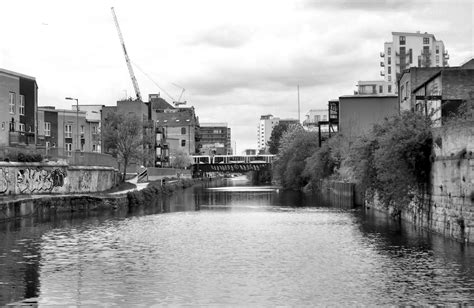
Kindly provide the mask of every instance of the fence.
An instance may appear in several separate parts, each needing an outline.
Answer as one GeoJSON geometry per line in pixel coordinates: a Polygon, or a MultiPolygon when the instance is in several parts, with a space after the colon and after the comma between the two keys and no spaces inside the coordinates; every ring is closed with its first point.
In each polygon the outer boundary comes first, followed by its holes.
{"type": "Polygon", "coordinates": [[[90,152],[70,151],[66,151],[61,148],[51,148],[46,151],[45,158],[49,160],[63,160],[67,161],[69,165],[94,166],[106,166],[111,167],[118,168],[117,159],[110,155],[101,153],[90,152]]]}
{"type": "Polygon", "coordinates": [[[25,147],[9,147],[0,147],[0,160],[7,160],[15,161],[20,153],[26,155],[41,154],[44,159],[50,161],[66,161],[69,165],[92,166],[104,166],[116,168],[118,167],[117,161],[112,155],[92,152],[66,151],[61,148],[51,148],[47,150],[45,148],[25,147]]]}

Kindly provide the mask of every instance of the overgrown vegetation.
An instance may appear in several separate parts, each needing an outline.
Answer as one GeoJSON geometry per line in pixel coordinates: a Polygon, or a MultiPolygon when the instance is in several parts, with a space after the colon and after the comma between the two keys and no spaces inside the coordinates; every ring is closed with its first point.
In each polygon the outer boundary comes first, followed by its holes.
{"type": "Polygon", "coordinates": [[[274,178],[281,183],[284,188],[294,189],[298,189],[307,185],[309,178],[304,172],[305,166],[305,159],[314,153],[318,147],[318,137],[317,133],[304,131],[301,126],[290,126],[287,131],[283,133],[276,161],[275,161],[273,170],[274,178]]]}
{"type": "Polygon", "coordinates": [[[323,144],[321,148],[317,147],[318,139],[317,134],[306,132],[301,129],[288,130],[282,137],[277,160],[274,166],[274,174],[281,183],[283,187],[291,189],[300,189],[306,186],[314,190],[319,188],[321,180],[328,179],[334,179],[358,182],[366,191],[369,197],[374,196],[375,192],[382,203],[393,206],[398,210],[409,202],[413,193],[419,191],[424,192],[429,182],[431,163],[430,158],[433,140],[431,130],[431,122],[429,118],[415,113],[403,113],[402,115],[389,118],[383,122],[374,126],[365,136],[358,138],[348,138],[341,135],[335,135],[323,144]]]}
{"type": "Polygon", "coordinates": [[[288,130],[289,126],[289,124],[285,123],[280,123],[274,127],[271,134],[270,138],[267,144],[269,148],[269,153],[272,154],[277,154],[280,146],[280,141],[283,134],[288,130]]]}

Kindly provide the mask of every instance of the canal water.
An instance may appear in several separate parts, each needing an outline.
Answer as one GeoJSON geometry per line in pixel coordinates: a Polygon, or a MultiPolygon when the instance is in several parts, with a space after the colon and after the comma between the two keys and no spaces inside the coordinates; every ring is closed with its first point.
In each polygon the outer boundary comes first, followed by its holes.
{"type": "Polygon", "coordinates": [[[78,213],[42,219],[24,219],[0,225],[0,305],[27,298],[36,298],[40,305],[128,306],[181,305],[186,304],[205,305],[300,306],[305,305],[338,306],[419,305],[455,304],[474,305],[474,248],[423,231],[408,225],[395,223],[385,215],[361,209],[347,209],[330,207],[317,198],[266,186],[250,186],[246,182],[233,179],[212,187],[194,187],[176,194],[153,208],[145,207],[128,212],[78,213]]]}

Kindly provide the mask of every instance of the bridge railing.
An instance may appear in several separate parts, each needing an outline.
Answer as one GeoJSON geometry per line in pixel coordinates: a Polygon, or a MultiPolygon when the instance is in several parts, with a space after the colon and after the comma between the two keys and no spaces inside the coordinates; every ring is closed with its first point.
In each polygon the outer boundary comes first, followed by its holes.
{"type": "Polygon", "coordinates": [[[197,156],[192,156],[194,164],[231,164],[254,163],[272,163],[275,159],[275,155],[216,155],[212,156],[204,155],[195,155],[197,156]]]}

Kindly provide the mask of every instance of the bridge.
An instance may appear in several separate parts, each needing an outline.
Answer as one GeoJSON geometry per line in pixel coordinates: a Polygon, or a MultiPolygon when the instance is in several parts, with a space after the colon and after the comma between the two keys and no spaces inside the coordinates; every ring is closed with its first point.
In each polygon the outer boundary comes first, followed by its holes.
{"type": "Polygon", "coordinates": [[[200,156],[192,156],[193,160],[193,168],[195,172],[239,172],[258,171],[262,169],[267,168],[272,164],[275,159],[275,155],[219,155],[207,156],[204,155],[200,156]]]}

